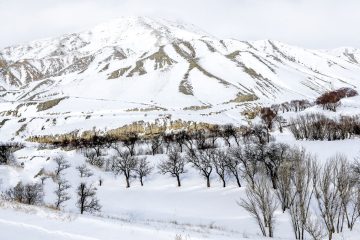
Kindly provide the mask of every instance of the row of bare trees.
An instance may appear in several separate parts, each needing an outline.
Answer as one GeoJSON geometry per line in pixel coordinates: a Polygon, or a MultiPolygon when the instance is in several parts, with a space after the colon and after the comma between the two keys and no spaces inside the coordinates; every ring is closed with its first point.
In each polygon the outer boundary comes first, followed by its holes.
{"type": "Polygon", "coordinates": [[[144,183],[144,178],[148,176],[152,172],[153,168],[150,164],[145,157],[136,156],[132,155],[130,150],[123,150],[123,148],[120,144],[114,147],[116,153],[112,157],[112,162],[111,169],[116,175],[120,174],[124,176],[126,181],[126,187],[129,188],[130,186],[130,179],[134,177],[138,177],[142,187],[144,183]]]}
{"type": "Polygon", "coordinates": [[[358,116],[343,116],[338,119],[331,119],[322,114],[316,113],[309,113],[311,114],[301,115],[296,118],[292,119],[289,124],[289,129],[296,139],[317,140],[326,140],[330,141],[335,140],[339,140],[351,138],[352,136],[360,134],[360,120],[358,116]]]}
{"type": "Polygon", "coordinates": [[[319,105],[323,107],[323,109],[329,110],[335,112],[337,108],[341,105],[340,100],[347,97],[352,97],[358,95],[358,92],[351,88],[346,87],[326,92],[321,95],[313,102],[304,99],[300,100],[293,100],[289,102],[284,102],[280,104],[274,104],[270,106],[270,109],[276,113],[281,112],[283,113],[288,112],[297,112],[302,111],[306,109],[315,105],[319,105]]]}
{"type": "Polygon", "coordinates": [[[284,102],[280,104],[274,104],[270,107],[276,114],[279,112],[285,113],[286,112],[295,112],[302,111],[314,105],[314,103],[312,103],[308,100],[304,100],[293,100],[289,102],[284,102]]]}
{"type": "Polygon", "coordinates": [[[238,202],[256,221],[263,235],[271,237],[274,235],[275,212],[279,206],[283,212],[289,214],[292,224],[295,238],[303,240],[307,235],[316,240],[322,239],[326,236],[331,240],[334,234],[342,232],[345,226],[351,231],[360,215],[360,183],[359,178],[360,170],[360,164],[358,160],[352,165],[345,156],[339,154],[329,159],[323,166],[319,165],[315,158],[305,152],[304,150],[291,148],[291,151],[286,151],[277,170],[276,187],[273,183],[267,167],[261,166],[253,178],[245,178],[247,183],[246,198],[242,199],[238,202]]]}
{"type": "MultiPolygon", "coordinates": [[[[55,200],[51,207],[59,210],[63,207],[65,202],[71,199],[71,195],[69,191],[71,187],[68,180],[64,177],[64,171],[71,166],[67,160],[61,155],[54,157],[55,167],[54,172],[45,176],[47,177],[41,177],[41,183],[30,183],[24,184],[23,182],[19,182],[15,187],[10,188],[2,193],[2,198],[8,201],[13,201],[30,205],[43,205],[44,203],[43,199],[45,195],[44,188],[44,180],[51,177],[56,186],[54,192],[55,196],[55,200]]],[[[85,165],[79,165],[77,169],[81,178],[83,179],[75,191],[78,198],[76,205],[82,215],[85,212],[93,212],[100,211],[101,206],[97,197],[96,196],[96,192],[97,188],[92,184],[88,184],[84,179],[93,175],[90,169],[85,165]]]]}
{"type": "MultiPolygon", "coordinates": [[[[47,137],[46,139],[36,136],[31,137],[33,141],[42,141],[45,148],[46,147],[46,143],[53,147],[60,147],[68,149],[87,149],[89,157],[97,157],[101,156],[101,151],[105,148],[109,148],[120,143],[126,148],[127,148],[131,155],[136,155],[136,145],[147,145],[150,149],[149,154],[155,155],[156,154],[167,153],[175,144],[182,152],[195,146],[200,149],[213,148],[217,146],[220,142],[224,142],[228,147],[234,144],[238,145],[242,134],[243,134],[243,129],[230,124],[225,125],[212,125],[207,128],[175,131],[159,133],[146,136],[133,132],[128,132],[118,136],[115,136],[107,134],[102,135],[95,133],[91,136],[86,138],[73,136],[66,138],[47,137]]],[[[92,160],[96,161],[99,160],[95,158],[92,160]]],[[[98,165],[102,163],[94,163],[98,165]]]]}

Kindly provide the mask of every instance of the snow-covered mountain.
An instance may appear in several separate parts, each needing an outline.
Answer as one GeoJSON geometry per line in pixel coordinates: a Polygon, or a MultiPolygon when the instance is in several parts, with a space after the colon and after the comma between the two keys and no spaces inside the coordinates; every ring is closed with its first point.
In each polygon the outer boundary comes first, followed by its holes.
{"type": "Polygon", "coordinates": [[[222,123],[226,122],[239,123],[242,111],[258,104],[288,101],[294,99],[314,98],[326,90],[342,87],[360,88],[360,49],[342,48],[331,50],[315,50],[305,49],[270,40],[250,42],[231,39],[219,39],[191,25],[170,22],[165,20],[145,17],[126,17],[102,24],[88,31],[35,41],[25,45],[12,46],[0,50],[0,125],[3,138],[8,139],[33,135],[68,132],[76,130],[111,129],[139,120],[150,122],[160,119],[187,120],[222,123]]]}

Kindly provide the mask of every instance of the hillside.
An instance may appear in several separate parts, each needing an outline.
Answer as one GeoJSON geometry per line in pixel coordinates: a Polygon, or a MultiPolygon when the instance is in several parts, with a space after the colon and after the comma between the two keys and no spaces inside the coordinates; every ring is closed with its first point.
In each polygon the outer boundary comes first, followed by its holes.
{"type": "Polygon", "coordinates": [[[360,85],[358,77],[360,73],[360,50],[352,48],[341,48],[333,50],[315,50],[305,49],[270,40],[250,42],[228,39],[219,39],[191,25],[144,17],[126,17],[99,25],[88,31],[64,35],[59,37],[34,41],[24,45],[12,46],[0,50],[0,124],[3,139],[21,139],[31,136],[99,129],[104,131],[116,128],[136,121],[155,122],[166,122],[178,120],[217,123],[229,123],[240,124],[244,119],[240,114],[245,110],[261,104],[289,101],[295,99],[312,99],[327,90],[342,87],[351,87],[357,89],[360,85]]]}

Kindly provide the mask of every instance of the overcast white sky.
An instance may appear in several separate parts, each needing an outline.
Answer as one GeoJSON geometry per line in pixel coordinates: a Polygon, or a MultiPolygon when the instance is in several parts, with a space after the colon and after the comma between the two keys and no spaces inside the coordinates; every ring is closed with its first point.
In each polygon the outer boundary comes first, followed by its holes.
{"type": "Polygon", "coordinates": [[[120,16],[135,15],[163,17],[172,20],[179,20],[191,23],[218,37],[225,38],[234,38],[246,40],[273,39],[304,47],[315,48],[333,48],[343,46],[351,46],[360,48],[360,0],[175,0],[42,0],[0,0],[0,47],[21,43],[40,38],[49,37],[88,29],[97,24],[120,16]]]}

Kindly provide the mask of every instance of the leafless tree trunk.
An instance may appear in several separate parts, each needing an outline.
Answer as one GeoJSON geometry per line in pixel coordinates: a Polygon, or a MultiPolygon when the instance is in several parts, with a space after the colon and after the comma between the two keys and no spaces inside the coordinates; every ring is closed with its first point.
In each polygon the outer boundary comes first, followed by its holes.
{"type": "Polygon", "coordinates": [[[215,149],[213,152],[213,157],[212,159],[215,170],[222,182],[224,188],[225,186],[226,188],[226,179],[228,174],[227,169],[228,171],[227,162],[228,162],[227,159],[228,157],[227,152],[223,151],[225,150],[215,149]]]}
{"type": "Polygon", "coordinates": [[[264,176],[260,176],[262,177],[257,178],[254,184],[254,188],[246,188],[246,199],[242,199],[238,204],[246,210],[256,220],[261,231],[263,236],[274,237],[274,226],[275,220],[274,213],[278,206],[278,203],[274,195],[268,182],[264,176]]]}
{"type": "Polygon", "coordinates": [[[151,140],[150,139],[150,144],[152,152],[152,155],[154,155],[158,153],[159,153],[159,151],[162,145],[162,141],[163,139],[161,135],[157,135],[159,136],[153,136],[151,140]]]}
{"type": "Polygon", "coordinates": [[[118,149],[117,153],[113,158],[112,171],[116,174],[121,174],[125,176],[126,184],[126,188],[130,188],[130,178],[132,177],[132,173],[134,172],[137,167],[138,162],[137,162],[135,157],[131,155],[130,151],[123,151],[119,149],[118,149]]]}
{"type": "Polygon", "coordinates": [[[79,172],[81,178],[85,177],[89,177],[93,175],[92,171],[87,167],[85,163],[81,165],[80,165],[77,167],[76,168],[79,172]]]}
{"type": "Polygon", "coordinates": [[[242,148],[239,147],[231,149],[230,153],[233,164],[234,162],[233,166],[238,163],[239,165],[239,169],[245,177],[245,178],[252,188],[254,187],[255,181],[255,177],[259,170],[258,162],[257,158],[257,151],[254,145],[250,144],[244,144],[246,145],[242,148]]]}
{"type": "Polygon", "coordinates": [[[338,168],[338,163],[333,159],[329,159],[323,168],[315,167],[314,168],[313,178],[315,195],[318,205],[319,211],[327,230],[328,234],[328,239],[332,240],[333,234],[336,230],[336,221],[339,216],[338,215],[341,208],[341,202],[339,190],[337,186],[336,179],[337,172],[338,168]]]}
{"type": "Polygon", "coordinates": [[[142,158],[137,158],[137,165],[135,169],[135,173],[136,172],[141,184],[142,187],[143,185],[143,179],[149,175],[152,172],[153,168],[150,164],[146,159],[145,157],[140,157],[142,158]]]}
{"type": "Polygon", "coordinates": [[[265,152],[265,156],[263,152],[259,156],[259,160],[263,163],[266,168],[267,173],[271,179],[272,183],[274,189],[277,189],[278,174],[278,170],[281,165],[281,164],[285,162],[288,156],[289,151],[289,147],[287,144],[279,143],[272,143],[267,146],[258,145],[259,147],[260,152],[266,151],[265,152]]]}
{"type": "Polygon", "coordinates": [[[339,213],[337,228],[337,232],[341,232],[343,229],[344,220],[346,219],[347,223],[347,227],[352,230],[355,223],[358,218],[360,213],[359,204],[359,186],[356,181],[357,177],[352,170],[351,166],[346,156],[339,154],[335,155],[335,162],[336,160],[338,165],[337,172],[337,187],[339,190],[339,194],[341,202],[341,207],[339,213]]]}
{"type": "Polygon", "coordinates": [[[178,187],[182,186],[181,185],[180,175],[186,173],[185,166],[185,162],[186,164],[185,158],[180,155],[181,154],[173,150],[171,150],[168,155],[168,158],[163,160],[158,166],[160,173],[165,174],[169,173],[172,177],[176,177],[178,187]]]}
{"type": "Polygon", "coordinates": [[[92,165],[97,167],[102,168],[105,162],[102,151],[100,151],[98,152],[91,148],[86,148],[82,151],[85,158],[86,158],[86,162],[87,162],[92,165]]]}
{"type": "Polygon", "coordinates": [[[213,168],[214,149],[208,149],[200,151],[196,150],[187,152],[187,159],[189,163],[190,163],[196,168],[200,171],[201,175],[205,178],[207,183],[207,187],[210,187],[210,178],[213,168]]]}
{"type": "Polygon", "coordinates": [[[291,180],[292,176],[292,167],[290,162],[286,162],[280,165],[278,172],[278,178],[277,189],[275,189],[275,193],[281,205],[281,208],[283,212],[290,207],[292,201],[294,196],[293,195],[291,180]]]}
{"type": "MultiPolygon", "coordinates": [[[[135,154],[135,147],[137,143],[138,143],[140,139],[137,133],[131,132],[129,133],[127,133],[125,139],[123,141],[124,146],[127,148],[131,156],[134,156],[135,154]]],[[[119,148],[119,146],[114,146],[115,150],[119,148]]]]}
{"type": "Polygon", "coordinates": [[[305,229],[309,234],[312,238],[314,240],[322,240],[326,235],[323,230],[323,225],[317,220],[319,219],[309,219],[306,224],[305,227],[305,229]]]}
{"type": "Polygon", "coordinates": [[[70,167],[70,166],[69,162],[65,159],[63,155],[58,155],[60,156],[57,156],[53,159],[56,164],[55,173],[56,177],[60,177],[59,176],[61,173],[63,171],[70,167]]]}
{"type": "Polygon", "coordinates": [[[243,157],[241,151],[243,150],[240,148],[233,148],[235,149],[231,149],[229,153],[226,155],[228,155],[226,159],[225,157],[226,163],[226,165],[230,173],[235,177],[238,187],[241,187],[240,176],[241,178],[241,171],[240,167],[241,163],[241,160],[238,159],[243,157]]]}
{"type": "Polygon", "coordinates": [[[60,209],[63,203],[69,200],[70,198],[70,196],[68,192],[67,191],[71,186],[67,180],[63,178],[59,177],[57,180],[56,184],[57,186],[56,190],[54,192],[56,196],[56,200],[55,205],[56,209],[60,209]]]}
{"type": "Polygon", "coordinates": [[[77,190],[78,199],[77,204],[81,214],[85,212],[93,212],[100,211],[101,207],[99,203],[99,201],[96,197],[96,191],[97,189],[93,186],[92,185],[88,186],[84,183],[80,183],[80,184],[77,190]]]}
{"type": "Polygon", "coordinates": [[[302,149],[294,149],[291,155],[293,164],[293,175],[291,180],[292,182],[293,188],[291,192],[291,198],[292,198],[289,210],[294,231],[296,239],[304,240],[305,231],[311,230],[312,233],[308,233],[315,236],[318,229],[314,223],[310,223],[310,205],[314,191],[313,186],[313,164],[315,164],[315,161],[312,156],[308,154],[302,149]]]}

